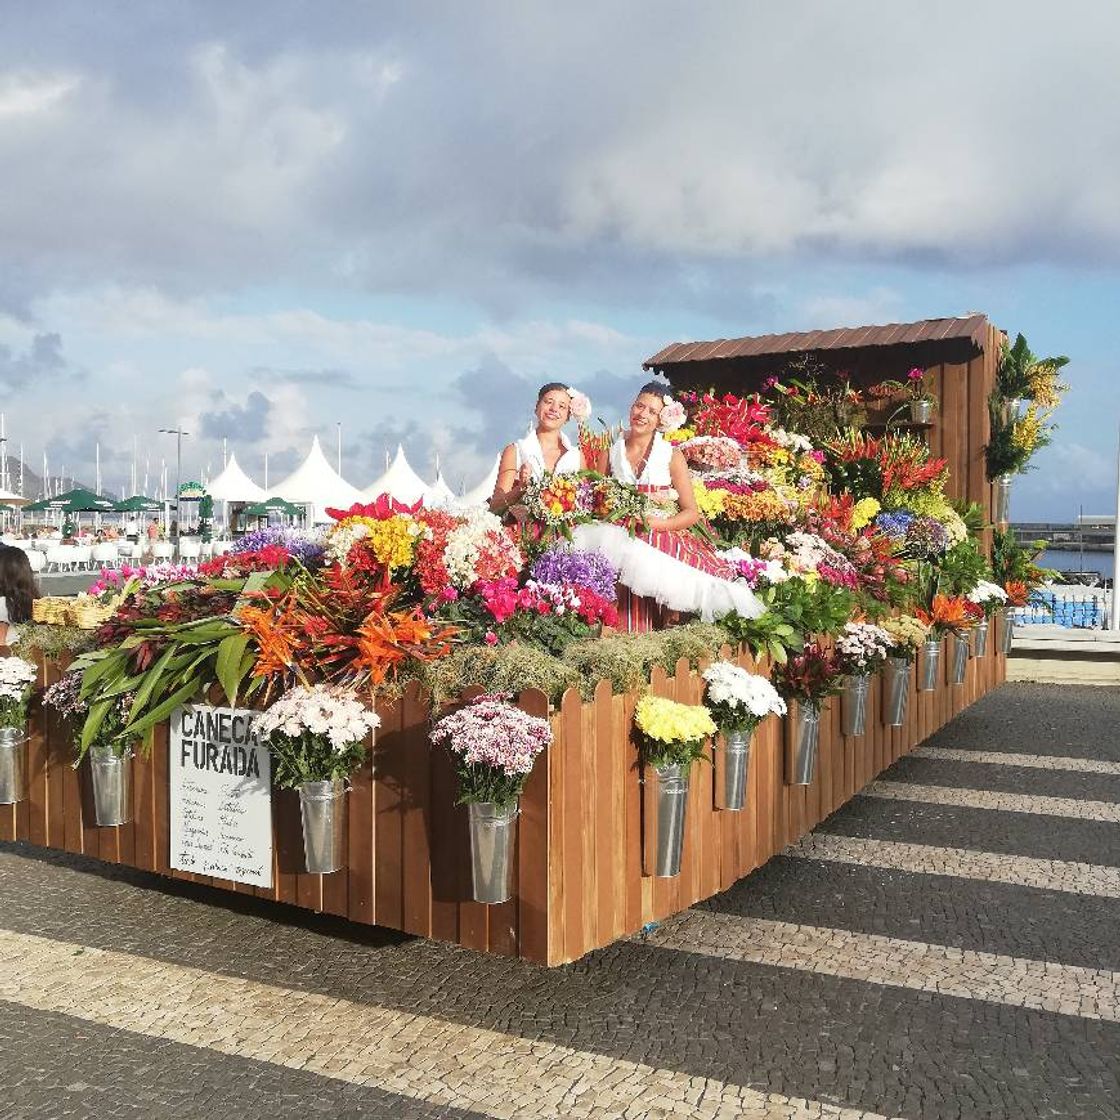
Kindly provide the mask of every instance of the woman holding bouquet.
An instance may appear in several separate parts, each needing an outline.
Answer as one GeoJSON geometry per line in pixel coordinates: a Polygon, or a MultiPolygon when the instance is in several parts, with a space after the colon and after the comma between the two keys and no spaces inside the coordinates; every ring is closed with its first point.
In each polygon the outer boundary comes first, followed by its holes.
{"type": "Polygon", "coordinates": [[[540,388],[534,413],[534,420],[525,436],[503,448],[494,491],[489,503],[492,511],[501,515],[519,502],[527,484],[547,473],[569,473],[588,468],[580,448],[572,443],[562,429],[571,418],[582,419],[590,414],[590,402],[584,394],[560,382],[550,382],[540,388]]]}
{"type": "Polygon", "coordinates": [[[661,433],[674,430],[685,421],[684,409],[655,381],[643,385],[630,408],[629,426],[593,467],[633,486],[649,497],[648,528],[633,537],[625,528],[604,523],[580,526],[575,531],[576,546],[605,554],[619,569],[623,591],[619,606],[625,628],[633,632],[648,631],[670,623],[667,611],[699,615],[707,621],[734,611],[747,618],[759,617],[764,607],[745,583],[733,581],[734,572],[705,541],[687,531],[700,520],[690,471],[682,455],[661,433]]]}

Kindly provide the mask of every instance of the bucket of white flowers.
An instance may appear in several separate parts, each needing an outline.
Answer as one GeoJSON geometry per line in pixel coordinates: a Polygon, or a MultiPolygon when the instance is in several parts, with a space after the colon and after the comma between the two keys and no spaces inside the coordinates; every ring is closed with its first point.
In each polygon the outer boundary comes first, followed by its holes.
{"type": "Polygon", "coordinates": [[[379,726],[380,720],[353,691],[342,687],[295,685],[256,719],[256,734],[271,750],[274,782],[282,788],[299,790],[306,870],[310,873],[329,874],[345,866],[347,846],[346,807],[347,778],[360,768],[366,756],[371,733],[379,726]]]}
{"type": "Polygon", "coordinates": [[[0,804],[15,804],[25,797],[25,762],[27,735],[28,708],[33,686],[37,678],[36,666],[19,657],[0,657],[0,804]]]}

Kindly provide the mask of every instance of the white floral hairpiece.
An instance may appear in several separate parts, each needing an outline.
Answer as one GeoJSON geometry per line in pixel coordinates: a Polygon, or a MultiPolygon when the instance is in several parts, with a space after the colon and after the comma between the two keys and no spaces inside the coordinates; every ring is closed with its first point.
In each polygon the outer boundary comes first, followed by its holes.
{"type": "Polygon", "coordinates": [[[577,389],[569,387],[567,391],[570,399],[570,416],[578,420],[586,419],[591,413],[591,403],[589,397],[577,389]]]}

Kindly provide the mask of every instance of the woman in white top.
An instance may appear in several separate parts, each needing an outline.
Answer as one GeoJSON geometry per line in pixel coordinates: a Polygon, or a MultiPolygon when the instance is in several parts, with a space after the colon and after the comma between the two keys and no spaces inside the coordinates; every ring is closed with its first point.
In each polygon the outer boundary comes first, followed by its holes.
{"type": "Polygon", "coordinates": [[[563,383],[553,382],[541,387],[534,412],[535,419],[525,436],[504,448],[500,460],[494,492],[490,500],[490,509],[496,513],[503,513],[518,503],[528,482],[549,473],[568,473],[587,468],[580,448],[572,443],[562,429],[573,415],[573,404],[583,413],[586,397],[563,383]]]}
{"type": "Polygon", "coordinates": [[[629,412],[629,427],[600,458],[595,468],[633,486],[665,507],[665,516],[650,515],[647,532],[633,536],[620,526],[603,523],[576,527],[574,534],[575,545],[603,553],[620,569],[620,583],[630,592],[619,604],[625,628],[634,632],[660,628],[667,620],[656,608],[713,619],[733,611],[751,619],[763,613],[763,605],[745,584],[734,580],[734,570],[705,542],[686,531],[700,519],[690,472],[682,454],[665,439],[661,432],[679,427],[684,418],[683,408],[655,381],[642,386],[629,412]]]}

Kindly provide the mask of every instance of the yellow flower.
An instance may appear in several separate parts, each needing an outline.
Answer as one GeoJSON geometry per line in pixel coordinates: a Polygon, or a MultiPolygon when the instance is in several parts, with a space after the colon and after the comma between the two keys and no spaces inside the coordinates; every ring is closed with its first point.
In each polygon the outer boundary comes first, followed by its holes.
{"type": "Polygon", "coordinates": [[[638,702],[635,712],[635,721],[640,731],[648,738],[663,743],[690,743],[699,741],[716,733],[716,726],[707,708],[701,705],[685,705],[666,699],[647,695],[638,702]]]}
{"type": "Polygon", "coordinates": [[[858,530],[869,524],[880,511],[881,507],[879,501],[871,497],[866,497],[855,503],[852,510],[852,528],[858,530]]]}
{"type": "Polygon", "coordinates": [[[674,444],[678,444],[686,441],[694,437],[696,433],[691,427],[681,427],[681,428],[663,434],[666,441],[674,444]]]}
{"type": "Polygon", "coordinates": [[[693,486],[697,507],[705,517],[716,517],[724,511],[727,491],[720,489],[710,489],[699,479],[693,478],[693,486]]]}

